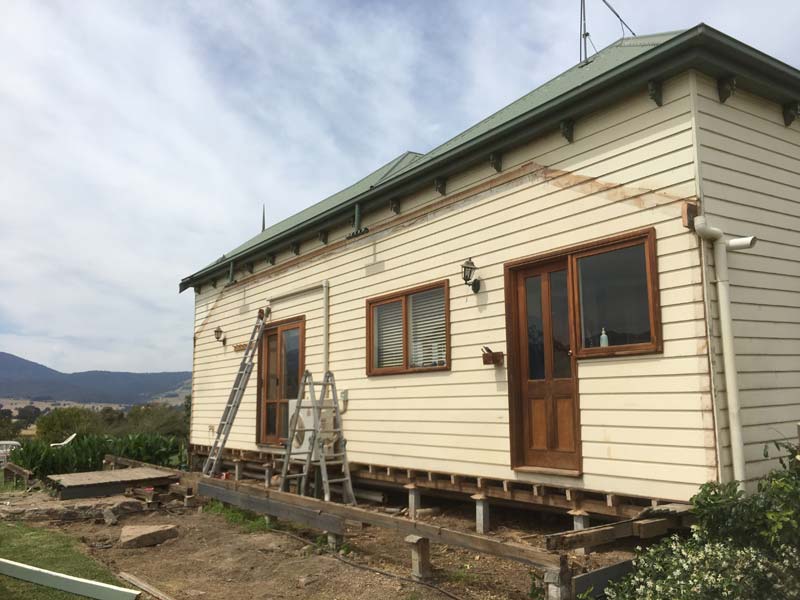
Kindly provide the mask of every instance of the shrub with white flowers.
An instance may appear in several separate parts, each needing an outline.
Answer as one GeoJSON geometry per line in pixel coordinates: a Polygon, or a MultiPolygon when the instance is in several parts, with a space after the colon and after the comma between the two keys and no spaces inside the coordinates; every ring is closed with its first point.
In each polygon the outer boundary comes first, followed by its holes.
{"type": "Polygon", "coordinates": [[[605,589],[606,598],[613,600],[800,600],[800,458],[798,448],[785,444],[776,444],[778,448],[789,452],[781,461],[782,468],[772,471],[759,482],[757,492],[749,496],[742,495],[735,482],[727,484],[707,483],[692,500],[697,521],[689,538],[675,535],[645,550],[638,549],[632,574],[605,589]]]}

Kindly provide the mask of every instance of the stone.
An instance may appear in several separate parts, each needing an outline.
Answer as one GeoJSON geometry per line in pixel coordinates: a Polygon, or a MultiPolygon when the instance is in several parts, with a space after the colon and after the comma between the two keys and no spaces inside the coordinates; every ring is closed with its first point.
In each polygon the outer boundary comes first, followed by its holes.
{"type": "Polygon", "coordinates": [[[313,583],[317,580],[317,577],[310,575],[305,575],[298,578],[298,587],[304,588],[313,583]]]}
{"type": "Polygon", "coordinates": [[[178,536],[178,531],[176,526],[172,525],[155,525],[151,526],[124,526],[121,531],[118,546],[121,548],[137,548],[157,545],[167,540],[178,536]]]}
{"type": "Polygon", "coordinates": [[[111,508],[107,508],[102,511],[103,519],[106,525],[111,526],[115,526],[118,522],[118,517],[111,508]]]}

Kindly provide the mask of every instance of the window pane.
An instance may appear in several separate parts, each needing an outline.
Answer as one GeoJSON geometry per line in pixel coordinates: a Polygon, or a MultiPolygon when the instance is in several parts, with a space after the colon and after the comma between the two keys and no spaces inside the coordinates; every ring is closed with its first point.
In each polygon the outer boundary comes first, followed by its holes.
{"type": "Polygon", "coordinates": [[[582,337],[584,348],[614,346],[649,342],[651,338],[645,252],[644,243],[578,259],[578,268],[582,337]]]}
{"type": "Polygon", "coordinates": [[[539,275],[525,279],[526,297],[526,312],[528,340],[528,379],[533,380],[544,379],[544,348],[541,291],[541,278],[539,275]]]}
{"type": "Polygon", "coordinates": [[[300,330],[297,328],[282,331],[282,379],[281,383],[283,392],[282,399],[297,398],[299,389],[300,377],[300,330]]]}
{"type": "Polygon", "coordinates": [[[571,378],[571,367],[569,327],[567,281],[567,274],[566,270],[550,272],[550,291],[553,358],[553,378],[571,378]]]}
{"type": "Polygon", "coordinates": [[[267,375],[266,398],[269,400],[276,400],[278,397],[278,371],[277,348],[278,338],[276,334],[267,336],[267,375]]]}
{"type": "Polygon", "coordinates": [[[374,351],[373,364],[374,368],[403,367],[403,326],[402,301],[397,301],[380,305],[373,307],[373,325],[374,333],[373,345],[374,351]]]}
{"type": "Polygon", "coordinates": [[[272,436],[277,435],[277,423],[276,419],[277,409],[277,404],[273,403],[267,403],[267,420],[266,431],[267,435],[272,436]]]}
{"type": "Polygon", "coordinates": [[[440,287],[408,296],[409,336],[409,367],[423,367],[446,366],[446,317],[444,288],[440,287]]]}

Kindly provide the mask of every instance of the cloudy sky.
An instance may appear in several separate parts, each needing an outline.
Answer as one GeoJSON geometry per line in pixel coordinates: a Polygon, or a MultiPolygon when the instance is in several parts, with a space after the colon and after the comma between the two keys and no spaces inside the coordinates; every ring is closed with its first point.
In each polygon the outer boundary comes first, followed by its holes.
{"type": "MultiPolygon", "coordinates": [[[[77,0],[57,1],[2,0],[0,10],[0,349],[67,371],[98,369],[145,371],[190,369],[193,293],[177,294],[177,281],[258,232],[263,202],[271,224],[343,187],[407,149],[425,152],[577,62],[579,0],[453,0],[172,2],[77,0]]],[[[637,34],[686,28],[703,21],[793,65],[800,66],[800,2],[734,0],[612,1],[637,34]]],[[[591,38],[599,49],[620,37],[620,25],[599,0],[587,0],[591,38]]]]}

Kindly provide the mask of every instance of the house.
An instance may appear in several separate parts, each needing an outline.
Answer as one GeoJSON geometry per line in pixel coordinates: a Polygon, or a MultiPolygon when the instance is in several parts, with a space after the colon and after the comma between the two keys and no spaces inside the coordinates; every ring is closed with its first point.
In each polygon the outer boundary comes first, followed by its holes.
{"type": "Polygon", "coordinates": [[[619,507],[661,500],[687,501],[707,480],[755,480],[775,464],[762,450],[769,441],[794,436],[800,404],[800,72],[704,24],[682,32],[624,38],[426,154],[406,152],[348,188],[271,227],[180,282],[180,290],[194,288],[196,302],[191,450],[195,457],[207,454],[259,308],[272,309],[255,371],[225,450],[254,469],[281,452],[289,398],[295,397],[304,368],[319,378],[330,368],[347,400],[344,420],[349,456],[360,479],[454,491],[486,491],[491,496],[605,514],[629,514],[619,507]]]}

